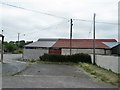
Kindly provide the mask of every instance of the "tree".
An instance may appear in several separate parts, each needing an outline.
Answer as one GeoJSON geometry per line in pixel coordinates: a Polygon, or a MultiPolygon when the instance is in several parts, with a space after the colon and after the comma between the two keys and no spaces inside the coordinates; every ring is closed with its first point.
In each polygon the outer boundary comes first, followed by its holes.
{"type": "Polygon", "coordinates": [[[15,44],[15,42],[13,41],[8,42],[11,43],[15,44]]]}
{"type": "Polygon", "coordinates": [[[32,41],[28,41],[26,42],[24,40],[18,41],[20,42],[16,41],[4,42],[4,50],[5,52],[14,53],[21,53],[23,51],[24,45],[26,45],[34,42],[32,41]]]}
{"type": "Polygon", "coordinates": [[[22,48],[24,47],[25,43],[24,39],[23,41],[22,39],[19,44],[19,47],[22,48]]]}
{"type": "Polygon", "coordinates": [[[12,43],[9,43],[5,42],[4,45],[5,52],[8,52],[13,53],[17,48],[16,44],[12,43]]]}
{"type": "Polygon", "coordinates": [[[28,41],[24,44],[26,45],[34,42],[32,41],[28,41]]]}

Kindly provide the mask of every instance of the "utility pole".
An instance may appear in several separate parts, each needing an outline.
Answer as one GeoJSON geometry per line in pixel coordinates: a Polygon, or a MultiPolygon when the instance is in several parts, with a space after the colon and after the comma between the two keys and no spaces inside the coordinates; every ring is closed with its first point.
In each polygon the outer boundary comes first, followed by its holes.
{"type": "Polygon", "coordinates": [[[94,12],[93,23],[93,64],[95,65],[96,64],[95,59],[95,20],[96,14],[94,12]]]}
{"type": "Polygon", "coordinates": [[[2,36],[3,34],[3,29],[2,31],[2,36]]]}
{"type": "Polygon", "coordinates": [[[73,22],[71,18],[70,21],[70,55],[72,55],[72,49],[71,51],[72,45],[72,30],[73,22]]]}
{"type": "Polygon", "coordinates": [[[18,45],[19,47],[19,43],[20,33],[18,33],[18,45]]]}
{"type": "Polygon", "coordinates": [[[1,33],[0,36],[1,38],[2,36],[2,40],[1,51],[1,62],[3,65],[3,56],[4,50],[3,45],[4,41],[4,37],[1,33]]]}
{"type": "Polygon", "coordinates": [[[2,43],[1,54],[1,62],[3,65],[3,59],[4,47],[3,49],[4,45],[3,47],[4,41],[4,36],[2,36],[2,43]]]}

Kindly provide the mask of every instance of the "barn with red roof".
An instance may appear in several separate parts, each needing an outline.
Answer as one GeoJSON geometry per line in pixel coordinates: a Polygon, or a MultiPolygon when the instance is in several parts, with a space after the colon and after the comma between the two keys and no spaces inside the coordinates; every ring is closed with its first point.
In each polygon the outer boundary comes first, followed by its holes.
{"type": "MultiPolygon", "coordinates": [[[[23,54],[23,58],[26,59],[38,59],[38,58],[46,53],[52,54],[56,54],[69,55],[70,53],[70,39],[39,39],[39,40],[31,44],[25,46],[23,54]]],[[[71,42],[71,48],[72,54],[80,53],[84,53],[91,54],[93,53],[93,39],[72,39],[71,42]]],[[[105,55],[111,54],[111,47],[105,43],[113,43],[118,42],[114,39],[96,39],[95,42],[95,50],[96,54],[105,55]]]]}

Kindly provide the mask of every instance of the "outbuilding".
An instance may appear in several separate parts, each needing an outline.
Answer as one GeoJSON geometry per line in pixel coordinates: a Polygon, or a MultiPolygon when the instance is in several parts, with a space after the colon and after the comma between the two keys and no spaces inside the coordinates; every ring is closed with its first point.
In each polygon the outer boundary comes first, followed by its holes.
{"type": "MultiPolygon", "coordinates": [[[[24,47],[23,56],[24,59],[40,59],[38,58],[46,53],[49,54],[47,53],[52,54],[56,54],[69,55],[70,53],[70,47],[72,52],[72,54],[78,53],[82,53],[93,54],[93,39],[72,39],[71,42],[71,47],[70,46],[70,39],[39,39],[39,40],[31,44],[29,44],[24,47]]],[[[96,39],[95,42],[95,50],[96,54],[100,54],[103,55],[108,54],[106,55],[111,54],[111,47],[105,44],[105,43],[110,42],[118,42],[114,39],[96,39]]]]}
{"type": "MultiPolygon", "coordinates": [[[[82,53],[93,54],[93,39],[72,39],[71,42],[72,43],[71,48],[72,54],[78,53],[82,53]]],[[[118,42],[114,39],[96,39],[95,42],[95,50],[96,54],[102,54],[103,55],[108,54],[106,55],[111,54],[111,49],[110,51],[111,48],[105,44],[103,43],[106,42],[118,42]]],[[[56,43],[52,46],[52,48],[61,49],[61,54],[64,55],[69,55],[70,53],[70,39],[58,39],[56,43]]]]}
{"type": "Polygon", "coordinates": [[[30,44],[26,45],[25,46],[23,52],[23,58],[26,59],[40,59],[38,58],[46,53],[49,53],[49,49],[54,45],[57,40],[58,39],[39,39],[39,40],[30,44]]]}
{"type": "Polygon", "coordinates": [[[113,55],[117,55],[120,56],[120,43],[117,44],[117,45],[111,48],[111,51],[113,55]]]}

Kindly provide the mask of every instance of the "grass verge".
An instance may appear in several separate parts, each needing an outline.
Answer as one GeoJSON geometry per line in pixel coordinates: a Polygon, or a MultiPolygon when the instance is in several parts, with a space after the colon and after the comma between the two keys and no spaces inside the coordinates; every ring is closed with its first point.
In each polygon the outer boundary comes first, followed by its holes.
{"type": "Polygon", "coordinates": [[[91,74],[97,81],[102,81],[107,83],[111,83],[113,85],[120,85],[120,74],[117,74],[111,71],[109,71],[100,67],[99,67],[95,65],[83,63],[80,63],[78,66],[78,67],[83,69],[87,72],[91,74]]]}

